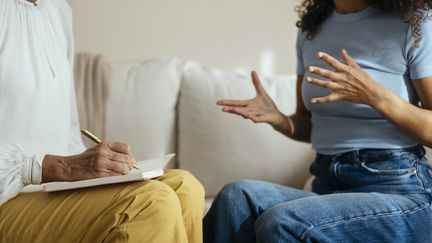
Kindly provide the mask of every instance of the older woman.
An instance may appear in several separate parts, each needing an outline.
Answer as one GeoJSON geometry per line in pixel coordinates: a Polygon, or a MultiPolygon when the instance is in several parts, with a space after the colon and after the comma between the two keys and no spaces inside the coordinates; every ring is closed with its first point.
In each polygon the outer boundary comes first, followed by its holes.
{"type": "Polygon", "coordinates": [[[241,101],[224,100],[219,102],[224,111],[240,115],[255,122],[265,122],[289,137],[298,141],[311,142],[318,156],[310,169],[316,177],[313,183],[313,192],[306,192],[264,182],[254,181],[242,181],[227,185],[219,194],[204,221],[204,242],[211,242],[402,242],[430,242],[432,237],[432,168],[424,159],[425,151],[422,145],[432,146],[432,24],[429,11],[432,1],[428,0],[401,1],[387,0],[305,0],[299,9],[301,20],[297,23],[300,30],[297,44],[298,60],[297,112],[287,117],[280,113],[261,85],[255,72],[252,78],[258,94],[254,99],[241,101]]]}
{"type": "Polygon", "coordinates": [[[127,144],[105,141],[95,147],[85,150],[80,138],[72,75],[72,65],[74,53],[73,44],[71,11],[65,0],[0,0],[0,242],[165,242],[202,242],[201,224],[204,198],[202,186],[194,177],[185,171],[173,170],[156,180],[53,193],[36,192],[18,194],[24,185],[54,181],[71,181],[129,173],[133,166],[133,154],[127,144]]]}

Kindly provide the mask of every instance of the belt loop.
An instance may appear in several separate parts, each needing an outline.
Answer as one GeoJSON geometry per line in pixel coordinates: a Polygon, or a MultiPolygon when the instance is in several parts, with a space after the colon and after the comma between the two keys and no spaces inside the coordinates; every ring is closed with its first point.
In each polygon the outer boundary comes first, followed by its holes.
{"type": "Polygon", "coordinates": [[[330,155],[330,163],[335,163],[337,160],[339,156],[340,155],[330,155]]]}
{"type": "Polygon", "coordinates": [[[353,151],[353,157],[354,157],[353,159],[354,163],[359,164],[361,163],[360,154],[360,150],[357,150],[353,151]]]}

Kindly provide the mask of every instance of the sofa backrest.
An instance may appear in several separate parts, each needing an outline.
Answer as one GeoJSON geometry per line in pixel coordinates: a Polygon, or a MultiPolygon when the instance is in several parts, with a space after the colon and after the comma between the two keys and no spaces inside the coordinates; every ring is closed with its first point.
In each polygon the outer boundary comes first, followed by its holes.
{"type": "MultiPolygon", "coordinates": [[[[249,76],[237,74],[214,68],[208,68],[192,62],[183,62],[173,59],[155,59],[142,62],[130,63],[113,63],[113,77],[112,92],[108,102],[107,121],[107,139],[124,141],[131,144],[137,159],[144,159],[174,152],[178,154],[176,167],[190,171],[202,182],[207,192],[207,196],[214,196],[225,184],[241,179],[259,179],[301,188],[309,175],[308,166],[314,155],[309,145],[293,141],[280,134],[265,124],[256,124],[233,115],[224,113],[215,104],[218,99],[242,99],[254,97],[255,93],[249,76]]],[[[262,80],[264,86],[283,112],[287,115],[295,111],[295,77],[269,77],[262,80]]]]}
{"type": "Polygon", "coordinates": [[[176,108],[178,101],[178,96],[180,87],[181,73],[181,61],[174,59],[153,59],[140,62],[118,62],[112,63],[113,76],[110,95],[107,106],[107,118],[106,135],[107,139],[126,142],[132,146],[133,152],[137,160],[159,157],[176,151],[176,108]]]}
{"type": "MultiPolygon", "coordinates": [[[[203,183],[208,196],[214,196],[227,183],[242,179],[257,179],[302,188],[306,179],[309,175],[308,166],[313,159],[313,153],[309,144],[296,142],[275,131],[269,124],[256,124],[239,116],[222,112],[220,107],[216,106],[216,101],[220,99],[249,99],[255,97],[256,93],[251,81],[250,75],[242,75],[215,68],[207,68],[195,63],[186,63],[183,68],[183,76],[180,91],[178,114],[178,125],[179,129],[178,140],[179,167],[192,172],[203,183]]],[[[293,114],[296,106],[296,77],[290,76],[288,77],[261,77],[262,84],[284,114],[293,114]]]]}

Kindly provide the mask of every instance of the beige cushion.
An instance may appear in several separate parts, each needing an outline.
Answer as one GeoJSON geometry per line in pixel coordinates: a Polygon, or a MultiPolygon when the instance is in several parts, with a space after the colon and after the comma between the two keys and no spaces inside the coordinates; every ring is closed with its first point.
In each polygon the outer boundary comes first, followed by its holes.
{"type": "MultiPolygon", "coordinates": [[[[255,124],[240,117],[224,113],[214,104],[218,99],[231,98],[241,99],[253,97],[255,93],[249,77],[210,68],[204,68],[197,64],[187,63],[184,68],[179,105],[179,139],[178,148],[180,168],[191,171],[203,184],[209,197],[216,195],[223,185],[241,179],[256,179],[270,181],[295,187],[302,188],[308,175],[308,165],[314,158],[310,145],[293,141],[274,131],[268,124],[255,124]]],[[[273,78],[264,80],[263,84],[283,112],[287,114],[293,113],[295,108],[295,77],[273,78]]]]}
{"type": "Polygon", "coordinates": [[[113,63],[113,78],[110,97],[108,101],[107,110],[107,138],[111,140],[124,141],[130,143],[137,160],[155,157],[170,153],[175,151],[176,108],[181,78],[181,62],[176,60],[152,59],[139,63],[113,63]]]}

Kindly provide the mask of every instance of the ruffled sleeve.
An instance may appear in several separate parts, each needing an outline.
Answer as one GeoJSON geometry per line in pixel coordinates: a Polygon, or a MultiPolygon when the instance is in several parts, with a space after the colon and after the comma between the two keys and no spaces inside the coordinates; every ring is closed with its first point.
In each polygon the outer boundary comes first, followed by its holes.
{"type": "Polygon", "coordinates": [[[39,184],[41,179],[41,165],[40,161],[41,157],[36,155],[31,156],[27,156],[24,151],[20,146],[13,144],[0,145],[0,205],[15,197],[25,185],[34,184],[39,184]]]}

